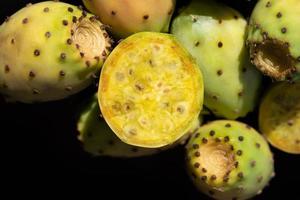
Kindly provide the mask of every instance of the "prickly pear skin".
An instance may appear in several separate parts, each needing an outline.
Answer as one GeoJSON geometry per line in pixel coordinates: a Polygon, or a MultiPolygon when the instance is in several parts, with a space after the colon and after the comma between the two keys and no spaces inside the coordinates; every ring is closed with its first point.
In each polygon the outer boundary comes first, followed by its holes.
{"type": "Polygon", "coordinates": [[[170,21],[175,8],[176,0],[124,0],[120,1],[104,0],[83,0],[84,5],[93,13],[99,16],[102,22],[111,26],[111,31],[115,36],[120,38],[124,38],[134,33],[138,32],[147,31],[164,32],[168,32],[169,28],[170,21]]]}
{"type": "Polygon", "coordinates": [[[82,90],[92,83],[92,76],[100,70],[104,60],[109,53],[110,40],[106,31],[101,29],[102,23],[96,19],[96,17],[72,5],[59,2],[52,2],[48,1],[27,6],[8,18],[0,27],[0,92],[7,96],[11,100],[28,103],[50,101],[65,98],[82,90]]]}
{"type": "Polygon", "coordinates": [[[173,36],[169,34],[150,32],[141,32],[133,35],[122,41],[113,51],[107,59],[102,69],[99,84],[98,98],[101,111],[106,121],[119,138],[127,144],[143,147],[156,148],[172,144],[185,134],[191,127],[194,121],[199,115],[202,109],[203,99],[203,86],[202,75],[200,70],[191,56],[177,41],[173,36]]]}
{"type": "MultiPolygon", "coordinates": [[[[294,77],[300,74],[300,40],[299,36],[300,32],[299,28],[300,24],[299,20],[300,16],[299,9],[300,11],[300,1],[296,0],[260,0],[256,5],[251,15],[248,33],[248,43],[250,47],[252,59],[253,61],[262,72],[271,77],[278,80],[286,80],[290,76],[294,77]],[[290,59],[289,64],[286,62],[288,70],[289,71],[277,73],[277,69],[275,73],[270,69],[261,66],[257,62],[255,58],[257,55],[257,48],[261,45],[268,42],[272,43],[275,42],[278,46],[270,46],[270,54],[265,54],[264,56],[273,62],[280,62],[284,61],[285,55],[289,56],[285,59],[290,59]],[[273,51],[280,48],[286,48],[287,52],[279,52],[277,56],[273,51]],[[279,57],[281,61],[275,61],[279,57]],[[271,54],[275,54],[272,58],[271,54]]],[[[268,64],[270,61],[265,60],[268,64]]]]}
{"type": "Polygon", "coordinates": [[[253,110],[256,104],[259,93],[259,89],[261,84],[261,75],[250,62],[249,56],[245,45],[246,29],[247,23],[245,19],[236,11],[219,3],[202,1],[193,1],[180,15],[176,17],[172,24],[171,31],[175,36],[186,48],[193,56],[196,60],[203,74],[205,89],[205,96],[204,103],[215,115],[231,119],[235,119],[239,117],[243,117],[253,110]]]}
{"type": "Polygon", "coordinates": [[[217,120],[202,126],[192,136],[187,146],[187,165],[188,171],[194,183],[199,190],[213,198],[222,200],[231,199],[248,199],[260,193],[274,175],[274,168],[273,157],[267,142],[256,130],[245,124],[237,121],[227,120],[217,120]]]}
{"type": "Polygon", "coordinates": [[[260,130],[271,144],[275,147],[287,153],[300,154],[300,91],[300,83],[299,81],[292,84],[287,82],[283,82],[273,85],[271,89],[267,93],[263,99],[260,106],[259,111],[259,126],[260,130]]]}

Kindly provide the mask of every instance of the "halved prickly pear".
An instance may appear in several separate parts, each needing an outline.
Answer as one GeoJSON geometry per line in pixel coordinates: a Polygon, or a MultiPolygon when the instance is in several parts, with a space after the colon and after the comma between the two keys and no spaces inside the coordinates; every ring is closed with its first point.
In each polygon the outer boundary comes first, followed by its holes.
{"type": "Polygon", "coordinates": [[[83,0],[84,5],[93,13],[99,16],[101,20],[106,24],[111,25],[111,31],[115,36],[120,37],[126,37],[137,32],[146,31],[164,32],[168,32],[169,28],[170,21],[175,8],[176,0],[120,0],[116,1],[108,0],[83,0]]]}
{"type": "Polygon", "coordinates": [[[198,189],[204,193],[215,199],[225,200],[240,199],[248,199],[260,193],[274,175],[274,167],[272,154],[266,141],[256,130],[245,124],[237,121],[225,120],[217,120],[209,123],[199,128],[192,136],[187,146],[187,163],[188,171],[191,176],[192,180],[198,189]]]}
{"type": "Polygon", "coordinates": [[[97,96],[95,95],[91,100],[89,104],[85,106],[84,110],[80,113],[80,117],[77,125],[79,133],[79,140],[82,142],[83,148],[85,151],[95,156],[109,156],[114,157],[129,158],[145,156],[152,155],[176,146],[180,144],[185,142],[192,132],[198,129],[202,121],[200,116],[195,122],[191,130],[188,131],[179,141],[174,144],[167,146],[163,148],[145,148],[133,146],[127,144],[121,141],[113,132],[101,116],[98,104],[97,96]]]}
{"type": "Polygon", "coordinates": [[[266,95],[262,101],[259,111],[259,124],[260,130],[271,144],[275,147],[281,150],[289,153],[300,154],[300,82],[293,83],[281,83],[274,85],[266,95]]]}
{"type": "Polygon", "coordinates": [[[79,8],[72,5],[60,2],[47,1],[40,3],[29,5],[8,18],[0,27],[0,92],[4,94],[8,99],[28,103],[58,100],[69,96],[82,90],[92,83],[93,75],[99,72],[104,60],[110,52],[111,41],[107,33],[104,29],[105,26],[94,16],[79,8]]]}
{"type": "Polygon", "coordinates": [[[300,74],[300,28],[299,30],[300,23],[299,19],[300,17],[300,0],[260,0],[256,5],[250,19],[248,35],[248,44],[250,48],[251,58],[252,62],[265,74],[276,80],[297,79],[300,74]]]}
{"type": "Polygon", "coordinates": [[[113,51],[104,64],[100,78],[98,95],[100,107],[105,120],[118,137],[125,143],[142,147],[162,147],[173,143],[185,134],[191,127],[194,121],[198,116],[202,108],[203,98],[203,85],[201,72],[192,58],[172,35],[160,33],[148,32],[142,32],[133,35],[122,41],[113,51]]]}

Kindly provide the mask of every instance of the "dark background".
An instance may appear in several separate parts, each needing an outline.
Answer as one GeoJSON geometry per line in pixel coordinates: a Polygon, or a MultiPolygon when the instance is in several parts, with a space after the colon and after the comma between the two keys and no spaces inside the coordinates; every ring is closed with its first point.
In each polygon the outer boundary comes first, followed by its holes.
{"type": "MultiPolygon", "coordinates": [[[[10,197],[16,195],[33,195],[43,191],[44,196],[61,192],[67,192],[71,195],[82,193],[88,196],[94,194],[94,198],[113,199],[117,198],[144,199],[160,199],[164,198],[173,199],[209,199],[195,189],[185,171],[184,158],[184,149],[180,147],[150,157],[131,159],[93,158],[83,151],[76,137],[76,124],[78,107],[85,104],[86,99],[96,91],[96,86],[91,87],[77,95],[61,101],[32,105],[6,103],[0,98],[0,109],[1,141],[3,152],[1,162],[3,187],[10,191],[10,197]]],[[[299,156],[286,154],[273,148],[276,176],[265,189],[263,193],[254,199],[261,199],[300,199],[298,194],[300,171],[299,156]]],[[[34,3],[40,1],[14,0],[0,2],[0,21],[2,22],[6,16],[10,15],[30,2],[34,3]]],[[[227,0],[227,4],[237,9],[248,17],[256,1],[238,0],[227,0]]],[[[257,128],[256,111],[242,120],[257,128]]],[[[64,0],[71,4],[80,5],[81,1],[64,0]]],[[[179,1],[178,6],[182,5],[187,2],[179,1]]],[[[269,80],[265,79],[264,84],[268,84],[269,80]]]]}

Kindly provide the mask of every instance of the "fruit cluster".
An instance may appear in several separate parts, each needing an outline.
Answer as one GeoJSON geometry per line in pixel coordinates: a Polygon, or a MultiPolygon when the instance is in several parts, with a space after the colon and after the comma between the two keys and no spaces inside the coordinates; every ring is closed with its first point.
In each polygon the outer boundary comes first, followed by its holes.
{"type": "Polygon", "coordinates": [[[149,156],[180,145],[186,147],[186,168],[195,186],[202,192],[215,199],[248,199],[260,193],[275,175],[273,155],[268,144],[286,153],[300,154],[300,38],[299,20],[300,0],[258,0],[248,20],[236,10],[220,2],[209,0],[193,0],[180,7],[175,0],[124,0],[120,1],[102,0],[82,0],[89,13],[83,7],[57,1],[47,1],[28,5],[6,19],[0,27],[0,93],[10,104],[17,103],[35,104],[61,100],[79,93],[96,81],[98,87],[94,95],[85,97],[91,101],[81,108],[77,126],[79,133],[78,138],[84,150],[94,156],[108,156],[122,158],[149,156]],[[253,125],[241,121],[256,109],[257,115],[258,129],[254,130],[253,125]],[[271,80],[267,85],[263,80],[271,80]]]}

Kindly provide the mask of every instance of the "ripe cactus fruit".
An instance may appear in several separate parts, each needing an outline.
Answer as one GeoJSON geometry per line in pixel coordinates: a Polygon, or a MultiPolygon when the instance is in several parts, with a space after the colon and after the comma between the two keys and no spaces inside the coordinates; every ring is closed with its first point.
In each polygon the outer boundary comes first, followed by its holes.
{"type": "Polygon", "coordinates": [[[69,4],[58,2],[52,2],[48,1],[27,6],[8,18],[0,27],[0,92],[12,100],[28,103],[48,101],[61,99],[78,92],[87,87],[93,80],[92,76],[98,72],[109,52],[111,40],[104,29],[104,25],[94,16],[81,9],[69,4]]]}
{"type": "Polygon", "coordinates": [[[216,2],[215,1],[194,1],[178,16],[174,20],[172,24],[171,31],[179,41],[183,44],[196,60],[203,74],[205,90],[204,105],[208,107],[215,115],[230,119],[234,119],[245,116],[248,112],[252,111],[255,107],[261,82],[261,75],[250,62],[248,53],[245,47],[246,26],[247,22],[239,13],[232,9],[216,2]]]}
{"type": "Polygon", "coordinates": [[[158,153],[162,151],[178,145],[185,142],[187,137],[194,131],[200,127],[201,121],[201,117],[196,120],[191,130],[176,143],[163,148],[145,148],[133,146],[127,144],[121,141],[113,132],[106,123],[104,119],[100,117],[100,112],[96,94],[92,99],[90,103],[84,108],[80,114],[79,120],[77,124],[78,130],[80,134],[78,138],[82,143],[84,150],[95,156],[105,156],[129,158],[136,157],[151,155],[158,153]]]}
{"type": "Polygon", "coordinates": [[[99,85],[98,96],[101,111],[106,121],[110,127],[123,142],[136,146],[153,148],[165,146],[171,144],[176,141],[186,133],[190,128],[202,109],[203,99],[203,85],[201,72],[190,55],[177,41],[173,36],[169,34],[150,32],[141,32],[133,35],[125,39],[115,48],[107,59],[102,69],[99,85]]]}
{"type": "Polygon", "coordinates": [[[299,36],[300,32],[299,28],[300,24],[299,20],[300,16],[299,9],[300,11],[300,1],[296,0],[260,0],[256,5],[251,16],[250,20],[248,38],[248,43],[250,47],[251,59],[254,64],[265,74],[277,80],[295,79],[300,73],[300,38],[299,36]]]}
{"type": "Polygon", "coordinates": [[[300,92],[300,82],[296,82],[292,84],[283,82],[275,85],[271,88],[263,99],[259,111],[259,124],[260,130],[271,144],[275,147],[281,150],[289,153],[300,154],[300,92]]]}
{"type": "Polygon", "coordinates": [[[199,190],[215,199],[219,199],[223,200],[230,199],[247,199],[259,194],[274,175],[274,167],[272,154],[266,141],[256,130],[245,124],[237,121],[227,120],[217,120],[200,127],[192,136],[187,146],[187,163],[188,171],[191,176],[192,180],[199,190]]]}
{"type": "Polygon", "coordinates": [[[83,0],[84,5],[93,13],[99,16],[101,20],[106,24],[111,25],[111,30],[114,35],[118,37],[124,38],[134,33],[138,32],[147,31],[164,32],[168,32],[169,28],[170,21],[175,8],[176,0],[124,0],[120,1],[104,0],[83,0]]]}

